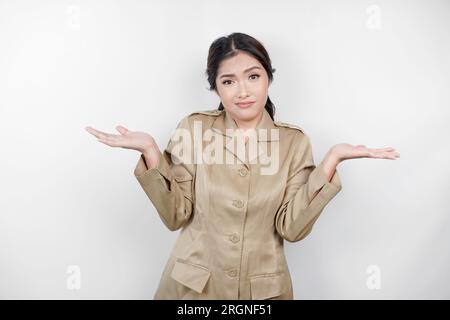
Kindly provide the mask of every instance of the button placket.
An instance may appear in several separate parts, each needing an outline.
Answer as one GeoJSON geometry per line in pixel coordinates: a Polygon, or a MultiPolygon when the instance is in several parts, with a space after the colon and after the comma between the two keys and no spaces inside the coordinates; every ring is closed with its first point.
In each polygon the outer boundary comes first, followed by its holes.
{"type": "MultiPolygon", "coordinates": [[[[235,268],[225,271],[229,278],[235,280],[239,277],[239,267],[242,263],[242,242],[240,234],[236,232],[228,235],[228,240],[236,246],[240,251],[241,256],[238,264],[234,265],[235,268]]],[[[248,181],[250,170],[246,166],[242,166],[237,170],[236,175],[237,174],[244,179],[240,182],[246,184],[250,182],[248,181]]],[[[245,207],[245,201],[240,199],[232,199],[232,205],[237,208],[241,209],[245,207]]],[[[244,218],[245,221],[245,215],[244,218]]]]}

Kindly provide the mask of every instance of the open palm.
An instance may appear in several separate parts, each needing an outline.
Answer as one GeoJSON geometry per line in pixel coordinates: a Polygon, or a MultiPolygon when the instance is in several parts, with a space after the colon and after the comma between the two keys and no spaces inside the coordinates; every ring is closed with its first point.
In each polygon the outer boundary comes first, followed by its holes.
{"type": "Polygon", "coordinates": [[[122,126],[116,126],[116,130],[121,134],[113,134],[100,131],[89,126],[84,129],[96,137],[98,141],[109,146],[136,150],[144,154],[147,164],[151,167],[155,166],[158,162],[161,152],[152,136],[148,133],[135,131],[131,131],[122,126]]]}
{"type": "Polygon", "coordinates": [[[395,160],[401,156],[395,149],[391,147],[381,148],[369,148],[364,145],[355,145],[357,146],[345,143],[341,143],[343,144],[338,144],[333,147],[333,150],[338,157],[341,161],[350,159],[361,158],[367,158],[386,159],[395,160]]]}

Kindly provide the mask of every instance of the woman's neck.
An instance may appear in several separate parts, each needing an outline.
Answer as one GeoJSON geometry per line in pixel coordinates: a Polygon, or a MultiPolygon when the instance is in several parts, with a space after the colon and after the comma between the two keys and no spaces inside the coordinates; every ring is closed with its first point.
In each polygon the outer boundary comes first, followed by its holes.
{"type": "Polygon", "coordinates": [[[241,121],[235,119],[235,122],[239,130],[241,130],[245,135],[245,132],[249,130],[256,129],[257,126],[262,119],[263,116],[263,112],[261,112],[258,117],[249,121],[245,121],[241,122],[241,121]]]}

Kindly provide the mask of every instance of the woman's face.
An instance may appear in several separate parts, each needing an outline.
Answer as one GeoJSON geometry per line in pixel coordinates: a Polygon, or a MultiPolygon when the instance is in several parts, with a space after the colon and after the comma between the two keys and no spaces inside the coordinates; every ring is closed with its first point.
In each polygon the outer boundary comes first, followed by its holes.
{"type": "Polygon", "coordinates": [[[239,128],[249,129],[256,127],[262,115],[268,96],[268,92],[269,82],[267,73],[259,61],[250,55],[244,52],[240,52],[236,55],[226,59],[220,63],[216,82],[217,91],[225,110],[235,121],[239,128]],[[249,106],[238,106],[242,102],[254,102],[249,106]]]}

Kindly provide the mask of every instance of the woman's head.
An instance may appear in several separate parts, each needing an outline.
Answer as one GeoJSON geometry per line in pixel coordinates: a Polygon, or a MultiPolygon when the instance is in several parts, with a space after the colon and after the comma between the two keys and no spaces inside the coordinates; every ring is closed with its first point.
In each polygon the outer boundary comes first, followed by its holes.
{"type": "Polygon", "coordinates": [[[275,70],[271,65],[271,61],[267,52],[262,44],[254,38],[248,35],[241,33],[234,33],[217,39],[210,45],[206,72],[210,86],[209,90],[213,90],[219,95],[221,102],[218,109],[221,110],[225,109],[236,121],[249,122],[260,115],[264,108],[267,110],[274,121],[275,108],[268,95],[268,88],[272,81],[275,70]],[[239,102],[248,102],[250,101],[255,102],[249,107],[243,108],[237,105],[239,102]]]}

